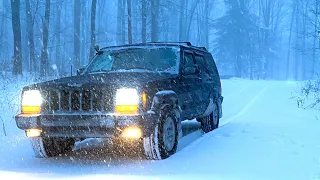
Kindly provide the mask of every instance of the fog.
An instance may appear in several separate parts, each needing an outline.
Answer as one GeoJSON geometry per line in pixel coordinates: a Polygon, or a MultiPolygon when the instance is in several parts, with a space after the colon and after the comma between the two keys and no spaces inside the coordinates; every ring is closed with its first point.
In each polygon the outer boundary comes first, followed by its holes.
{"type": "Polygon", "coordinates": [[[318,22],[319,1],[315,0],[300,1],[296,0],[261,0],[257,1],[233,0],[161,0],[150,1],[146,0],[101,0],[93,1],[81,0],[77,1],[67,0],[14,0],[12,6],[10,0],[2,0],[0,4],[0,52],[1,70],[18,74],[30,72],[44,76],[53,75],[65,76],[70,74],[72,64],[73,71],[89,63],[92,43],[101,47],[133,43],[150,42],[167,42],[190,41],[193,45],[206,47],[213,55],[222,75],[258,79],[292,79],[299,80],[312,79],[319,71],[318,53],[319,49],[318,22]],[[46,23],[45,13],[46,7],[48,11],[48,23],[46,23]],[[16,35],[16,47],[14,47],[14,31],[16,35]],[[92,6],[96,6],[96,12],[92,13],[92,6]],[[49,31],[44,34],[46,26],[49,31]],[[94,19],[95,25],[90,21],[94,19]]]}

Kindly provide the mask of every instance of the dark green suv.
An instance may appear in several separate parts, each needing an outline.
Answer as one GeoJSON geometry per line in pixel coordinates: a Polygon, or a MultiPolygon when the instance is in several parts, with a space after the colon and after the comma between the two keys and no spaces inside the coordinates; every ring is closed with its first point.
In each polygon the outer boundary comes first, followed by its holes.
{"type": "Polygon", "coordinates": [[[192,46],[188,41],[187,43],[146,43],[102,48],[97,50],[97,54],[81,73],[71,77],[63,78],[24,87],[22,95],[22,113],[16,116],[17,127],[26,131],[26,135],[30,138],[37,157],[52,157],[72,150],[76,139],[93,138],[109,138],[114,140],[131,141],[137,141],[144,150],[146,157],[150,159],[164,159],[175,153],[179,140],[182,136],[181,120],[198,119],[204,132],[210,132],[219,126],[219,120],[222,116],[222,106],[221,85],[219,75],[213,57],[205,48],[192,46]]]}

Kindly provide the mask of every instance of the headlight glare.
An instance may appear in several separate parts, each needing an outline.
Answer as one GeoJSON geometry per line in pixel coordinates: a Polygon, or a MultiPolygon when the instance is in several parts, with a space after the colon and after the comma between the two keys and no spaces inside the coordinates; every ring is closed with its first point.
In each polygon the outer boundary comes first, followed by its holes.
{"type": "Polygon", "coordinates": [[[123,89],[118,89],[116,95],[116,109],[117,113],[124,114],[133,114],[137,113],[139,101],[139,98],[138,93],[136,89],[128,88],[121,88],[123,89]]]}
{"type": "Polygon", "coordinates": [[[117,90],[116,99],[116,105],[137,105],[139,102],[139,97],[136,89],[132,89],[122,88],[124,89],[119,89],[117,90]]]}
{"type": "Polygon", "coordinates": [[[29,90],[24,92],[22,98],[22,112],[25,113],[29,114],[40,113],[40,109],[42,102],[42,97],[40,93],[40,91],[36,90],[29,90]]]}

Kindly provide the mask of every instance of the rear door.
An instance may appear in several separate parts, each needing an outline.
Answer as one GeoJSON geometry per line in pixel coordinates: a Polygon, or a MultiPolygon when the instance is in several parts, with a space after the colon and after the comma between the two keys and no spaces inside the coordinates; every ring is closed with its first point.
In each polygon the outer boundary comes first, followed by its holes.
{"type": "Polygon", "coordinates": [[[220,98],[221,94],[221,86],[220,79],[217,67],[211,54],[210,53],[206,53],[205,55],[205,59],[208,65],[208,70],[209,74],[212,79],[213,91],[216,98],[220,98]]]}
{"type": "Polygon", "coordinates": [[[194,55],[196,65],[200,68],[200,72],[197,76],[196,82],[197,86],[197,96],[198,102],[197,111],[197,115],[201,115],[204,113],[208,106],[210,101],[210,92],[212,92],[212,79],[209,74],[208,66],[204,58],[204,54],[201,52],[195,52],[194,55]]]}

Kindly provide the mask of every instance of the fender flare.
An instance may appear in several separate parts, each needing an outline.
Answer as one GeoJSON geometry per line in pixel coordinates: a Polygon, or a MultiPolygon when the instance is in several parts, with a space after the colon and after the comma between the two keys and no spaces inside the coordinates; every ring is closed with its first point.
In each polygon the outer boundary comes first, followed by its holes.
{"type": "Polygon", "coordinates": [[[150,110],[156,113],[156,114],[160,114],[160,111],[166,107],[166,106],[170,106],[173,109],[179,109],[177,110],[181,111],[181,108],[180,108],[177,94],[174,91],[170,90],[163,90],[165,91],[160,91],[155,94],[153,98],[151,108],[150,110]]]}
{"type": "Polygon", "coordinates": [[[207,116],[213,112],[213,106],[214,102],[216,104],[219,111],[219,118],[223,117],[222,116],[222,105],[223,97],[217,97],[217,95],[213,93],[210,93],[209,103],[206,110],[205,111],[202,116],[203,117],[207,116]]]}
{"type": "Polygon", "coordinates": [[[155,94],[153,98],[152,105],[150,110],[156,114],[160,115],[161,117],[161,111],[163,110],[172,109],[177,121],[178,135],[178,139],[182,138],[181,113],[182,111],[179,105],[178,95],[173,91],[171,90],[163,90],[165,91],[160,91],[155,94]]]}

